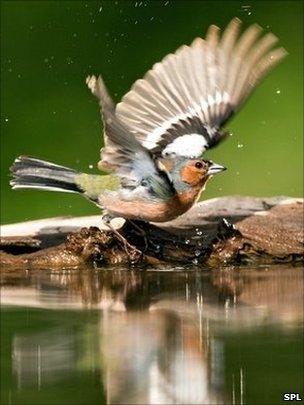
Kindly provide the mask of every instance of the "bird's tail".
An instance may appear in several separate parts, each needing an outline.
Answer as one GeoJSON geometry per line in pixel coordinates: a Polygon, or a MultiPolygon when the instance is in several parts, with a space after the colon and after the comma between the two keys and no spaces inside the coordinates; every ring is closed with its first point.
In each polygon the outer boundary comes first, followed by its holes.
{"type": "Polygon", "coordinates": [[[24,156],[19,156],[14,162],[10,169],[13,177],[10,183],[13,189],[28,188],[32,188],[65,192],[70,192],[74,193],[83,192],[81,188],[76,183],[76,178],[78,174],[75,170],[62,166],[60,166],[50,162],[24,156]]]}

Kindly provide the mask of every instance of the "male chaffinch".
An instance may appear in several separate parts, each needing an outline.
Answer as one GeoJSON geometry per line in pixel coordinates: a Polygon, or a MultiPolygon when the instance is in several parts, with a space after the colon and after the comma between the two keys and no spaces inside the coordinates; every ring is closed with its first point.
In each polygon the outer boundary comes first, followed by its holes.
{"type": "Polygon", "coordinates": [[[99,206],[112,216],[154,222],[162,222],[171,220],[186,212],[198,199],[207,182],[213,175],[222,171],[224,167],[202,158],[202,152],[218,144],[227,134],[221,128],[245,102],[261,80],[287,53],[283,48],[272,49],[278,40],[272,33],[262,34],[262,29],[256,24],[250,26],[243,34],[239,36],[241,21],[234,17],[221,36],[219,27],[211,25],[205,39],[196,38],[190,46],[183,46],[154,65],[142,79],[136,81],[130,90],[117,105],[113,103],[101,78],[87,77],[87,85],[95,96],[99,99],[104,126],[104,146],[98,166],[101,170],[110,170],[112,174],[98,175],[79,173],[75,170],[37,159],[22,156],[16,159],[11,169],[13,176],[10,184],[14,189],[33,188],[80,193],[99,206]]]}

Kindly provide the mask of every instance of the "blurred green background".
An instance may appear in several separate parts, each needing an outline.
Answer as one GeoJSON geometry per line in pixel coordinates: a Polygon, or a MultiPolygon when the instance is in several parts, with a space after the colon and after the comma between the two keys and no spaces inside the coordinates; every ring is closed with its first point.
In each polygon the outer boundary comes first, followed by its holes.
{"type": "Polygon", "coordinates": [[[301,196],[303,183],[302,93],[303,85],[303,1],[163,1],[2,1],[1,26],[2,72],[1,91],[1,200],[1,222],[6,223],[28,219],[64,215],[87,215],[99,212],[98,208],[76,195],[28,190],[24,191],[11,191],[9,187],[9,167],[15,157],[24,154],[46,159],[84,171],[95,172],[101,144],[101,125],[97,102],[86,88],[85,79],[88,74],[102,74],[115,99],[119,100],[137,78],[141,77],[152,65],[184,43],[190,43],[194,37],[203,35],[211,22],[223,27],[236,15],[243,20],[245,26],[256,22],[279,37],[289,56],[266,79],[243,109],[228,126],[234,136],[208,155],[217,162],[225,165],[230,169],[212,181],[203,198],[234,194],[263,196],[280,195],[301,196]]]}

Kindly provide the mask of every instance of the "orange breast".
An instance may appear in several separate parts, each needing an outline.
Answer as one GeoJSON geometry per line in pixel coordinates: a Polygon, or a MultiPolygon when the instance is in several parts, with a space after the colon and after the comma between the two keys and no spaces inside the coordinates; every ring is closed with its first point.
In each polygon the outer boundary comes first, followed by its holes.
{"type": "Polygon", "coordinates": [[[169,221],[181,215],[191,208],[191,207],[198,197],[201,188],[194,188],[189,191],[175,196],[172,199],[160,202],[152,202],[154,201],[140,199],[131,201],[126,201],[114,198],[110,196],[102,196],[101,201],[102,205],[113,214],[124,218],[135,219],[150,222],[164,222],[169,221]]]}

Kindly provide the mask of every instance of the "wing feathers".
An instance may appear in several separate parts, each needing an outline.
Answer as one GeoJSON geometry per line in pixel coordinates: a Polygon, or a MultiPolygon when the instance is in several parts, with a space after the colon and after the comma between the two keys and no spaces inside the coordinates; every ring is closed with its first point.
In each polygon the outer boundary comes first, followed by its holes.
{"type": "Polygon", "coordinates": [[[259,63],[253,71],[249,78],[248,85],[245,87],[240,101],[244,102],[250,94],[256,87],[270,70],[274,68],[280,61],[286,57],[287,53],[284,48],[279,48],[270,52],[262,58],[260,59],[259,63]]]}
{"type": "Polygon", "coordinates": [[[215,48],[218,45],[219,39],[220,28],[215,25],[211,25],[208,29],[206,36],[206,41],[209,43],[211,47],[215,48]]]}
{"type": "Polygon", "coordinates": [[[223,33],[221,41],[221,46],[227,55],[231,52],[237,39],[242,22],[237,18],[235,18],[231,20],[226,29],[223,33]]]}
{"type": "Polygon", "coordinates": [[[115,105],[108,92],[103,80],[102,79],[100,75],[96,80],[96,76],[88,76],[86,79],[86,83],[88,87],[91,91],[93,95],[99,99],[101,107],[102,106],[107,106],[107,108],[112,110],[113,112],[115,109],[115,105]]]}
{"type": "MultiPolygon", "coordinates": [[[[200,123],[199,131],[207,141],[209,136],[209,146],[221,137],[219,129],[227,120],[231,114],[239,109],[266,74],[270,70],[287,54],[283,48],[272,50],[278,40],[271,32],[262,36],[262,28],[255,24],[249,27],[243,34],[239,36],[241,21],[235,17],[220,36],[220,29],[214,25],[209,26],[205,40],[197,37],[190,46],[183,45],[173,54],[169,54],[160,62],[155,64],[151,70],[141,79],[136,82],[116,107],[116,114],[127,126],[140,142],[157,154],[178,136],[194,133],[198,130],[197,119],[200,123]]],[[[201,151],[193,151],[193,156],[201,154],[201,151]]],[[[201,143],[208,147],[206,141],[201,143]]]]}
{"type": "MultiPolygon", "coordinates": [[[[152,158],[150,153],[128,129],[115,113],[115,107],[101,78],[96,79],[94,76],[87,78],[87,82],[88,86],[94,95],[99,99],[104,125],[104,131],[106,135],[105,146],[101,152],[101,160],[98,165],[101,170],[106,169],[115,170],[123,189],[127,188],[138,193],[137,197],[145,193],[150,193],[152,198],[171,198],[174,191],[170,180],[166,173],[160,170],[152,158]],[[143,178],[148,185],[142,185],[143,178]]],[[[132,108],[129,108],[127,112],[130,116],[131,112],[140,113],[142,119],[149,115],[148,125],[159,122],[160,117],[153,104],[143,100],[146,109],[140,109],[140,97],[130,94],[129,101],[132,108]],[[152,114],[155,118],[154,122],[151,118],[152,114]]],[[[127,122],[137,121],[142,123],[142,121],[131,119],[127,122]]]]}

